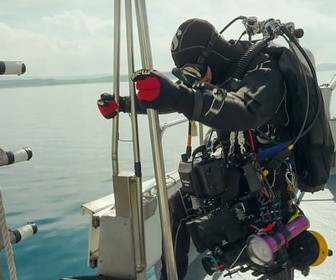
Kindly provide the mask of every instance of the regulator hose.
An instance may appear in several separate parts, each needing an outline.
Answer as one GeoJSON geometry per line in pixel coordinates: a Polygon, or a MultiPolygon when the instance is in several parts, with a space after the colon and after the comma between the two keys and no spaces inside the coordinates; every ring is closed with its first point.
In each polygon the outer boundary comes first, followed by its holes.
{"type": "Polygon", "coordinates": [[[267,40],[261,40],[255,43],[256,44],[251,45],[239,61],[237,65],[236,69],[232,77],[232,81],[241,80],[248,66],[254,57],[263,49],[267,46],[267,40]]]}

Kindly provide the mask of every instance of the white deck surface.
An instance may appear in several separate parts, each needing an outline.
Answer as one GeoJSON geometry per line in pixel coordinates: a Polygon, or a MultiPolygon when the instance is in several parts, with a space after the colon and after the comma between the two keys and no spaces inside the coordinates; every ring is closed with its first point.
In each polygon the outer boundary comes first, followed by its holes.
{"type": "MultiPolygon", "coordinates": [[[[327,258],[325,262],[316,267],[312,267],[309,275],[305,277],[298,271],[295,272],[295,279],[318,280],[336,280],[336,175],[333,175],[330,179],[327,189],[313,194],[307,193],[304,196],[300,205],[302,210],[304,211],[310,222],[310,229],[318,232],[323,235],[327,242],[330,249],[334,252],[333,256],[327,258]]],[[[231,277],[224,277],[218,273],[208,277],[203,270],[202,266],[199,259],[197,259],[190,268],[186,280],[191,280],[204,279],[208,280],[213,279],[230,279],[237,280],[246,279],[251,280],[256,278],[251,276],[249,272],[245,273],[236,274],[230,278],[231,277]]]]}

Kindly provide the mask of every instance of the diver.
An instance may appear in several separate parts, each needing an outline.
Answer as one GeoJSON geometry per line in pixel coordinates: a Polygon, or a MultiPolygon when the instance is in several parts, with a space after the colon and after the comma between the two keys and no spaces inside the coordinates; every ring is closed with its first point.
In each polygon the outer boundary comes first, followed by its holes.
{"type": "MultiPolygon", "coordinates": [[[[202,19],[193,18],[184,22],[179,26],[171,44],[171,53],[175,66],[172,72],[180,81],[176,84],[158,70],[144,69],[135,72],[132,77],[137,89],[137,111],[144,113],[149,108],[164,112],[178,112],[183,114],[187,119],[200,122],[211,128],[221,144],[223,157],[230,171],[225,174],[225,185],[229,186],[228,197],[233,196],[242,197],[247,196],[252,188],[244,167],[248,164],[254,166],[255,157],[251,159],[247,155],[256,155],[277,143],[289,142],[294,136],[288,127],[291,120],[287,102],[288,87],[274,55],[265,48],[256,53],[244,70],[243,76],[239,79],[232,78],[241,59],[253,44],[249,41],[224,39],[210,22],[202,19]]],[[[180,189],[170,200],[173,242],[178,275],[178,279],[183,279],[187,276],[190,236],[186,223],[195,213],[191,195],[180,189]]],[[[273,193],[272,200],[278,208],[272,211],[272,219],[285,224],[298,209],[291,203],[293,194],[288,187],[294,183],[287,178],[295,178],[295,169],[290,155],[270,167],[265,177],[273,193]]],[[[130,113],[130,98],[121,96],[117,104],[112,94],[103,93],[97,103],[101,114],[107,119],[112,118],[119,112],[130,113]]],[[[260,216],[260,209],[252,203],[250,207],[251,215],[260,216]]],[[[248,229],[243,228],[238,234],[233,224],[233,234],[246,238],[248,229]]],[[[258,158],[258,166],[263,167],[267,165],[269,158],[258,158]]],[[[161,279],[166,279],[164,256],[162,259],[163,266],[161,279]]],[[[262,213],[266,216],[270,213],[262,213]]]]}

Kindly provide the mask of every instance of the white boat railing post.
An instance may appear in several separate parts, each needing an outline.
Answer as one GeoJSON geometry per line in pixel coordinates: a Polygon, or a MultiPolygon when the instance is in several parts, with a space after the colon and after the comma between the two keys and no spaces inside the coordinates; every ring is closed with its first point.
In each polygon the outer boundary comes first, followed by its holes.
{"type": "MultiPolygon", "coordinates": [[[[138,125],[137,115],[135,107],[135,90],[134,83],[129,79],[129,89],[131,101],[131,119],[132,129],[133,149],[135,181],[130,204],[132,208],[133,215],[132,219],[133,229],[133,234],[135,257],[135,264],[137,279],[146,279],[146,248],[145,243],[144,220],[143,210],[142,189],[142,180],[140,156],[138,125]]],[[[132,26],[133,22],[132,17],[132,0],[126,0],[125,10],[126,12],[126,29],[127,45],[128,67],[128,73],[130,77],[134,71],[134,53],[133,30],[132,26]]]]}
{"type": "Polygon", "coordinates": [[[328,118],[329,119],[331,119],[331,111],[330,109],[332,97],[332,93],[333,91],[336,87],[336,73],[332,78],[329,83],[325,84],[324,84],[320,87],[322,92],[323,98],[324,103],[328,118]]]}
{"type": "MultiPolygon", "coordinates": [[[[116,216],[110,216],[113,221],[113,226],[124,224],[125,236],[124,247],[116,241],[110,244],[111,248],[118,249],[123,249],[125,256],[119,259],[123,264],[118,263],[115,257],[111,256],[112,250],[110,253],[104,248],[100,248],[100,252],[98,265],[99,273],[113,276],[128,277],[132,277],[132,279],[142,280],[146,280],[146,262],[143,209],[141,171],[139,151],[139,147],[137,117],[135,110],[135,92],[134,85],[130,80],[130,88],[132,112],[131,116],[132,132],[132,139],[134,155],[134,174],[121,174],[119,168],[119,157],[118,153],[119,133],[119,118],[118,114],[113,120],[112,127],[111,160],[112,160],[112,172],[114,191],[116,216]]],[[[117,102],[120,97],[120,72],[121,18],[121,0],[114,0],[114,37],[113,70],[113,93],[117,102]]],[[[127,41],[128,70],[130,75],[134,72],[133,57],[132,8],[132,4],[131,0],[125,1],[127,41]]],[[[109,222],[105,223],[105,219],[110,219],[104,216],[104,227],[100,236],[102,245],[114,229],[108,229],[109,222]]],[[[117,233],[123,235],[123,231],[117,233]]]]}
{"type": "MultiPolygon", "coordinates": [[[[120,84],[120,36],[121,14],[121,0],[115,0],[114,3],[114,42],[113,65],[113,92],[117,101],[119,100],[120,84]]],[[[119,175],[118,152],[118,146],[119,124],[119,116],[117,115],[113,119],[113,123],[111,149],[112,171],[114,176],[119,175]]]]}
{"type": "MultiPolygon", "coordinates": [[[[153,159],[156,182],[158,194],[159,207],[163,239],[163,243],[166,265],[167,275],[168,279],[177,279],[176,267],[172,242],[172,238],[170,220],[168,201],[168,193],[166,187],[165,170],[163,156],[159,119],[157,111],[150,109],[147,110],[151,139],[153,159]]],[[[137,21],[142,63],[143,68],[153,69],[153,64],[150,43],[145,0],[135,0],[137,17],[137,21]]]]}

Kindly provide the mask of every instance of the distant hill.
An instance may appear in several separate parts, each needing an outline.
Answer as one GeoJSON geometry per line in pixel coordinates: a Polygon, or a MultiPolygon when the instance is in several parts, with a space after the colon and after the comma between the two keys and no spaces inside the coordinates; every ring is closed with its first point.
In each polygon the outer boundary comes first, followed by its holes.
{"type": "MultiPolygon", "coordinates": [[[[2,78],[0,75],[0,88],[28,87],[48,86],[59,85],[83,84],[102,83],[113,83],[113,75],[94,75],[96,76],[76,77],[71,77],[49,78],[26,78],[23,76],[17,77],[13,76],[9,77],[3,76],[2,78]]],[[[323,64],[317,64],[316,68],[318,72],[333,71],[336,73],[336,63],[325,63],[323,64]]],[[[126,75],[120,75],[120,82],[125,82],[129,80],[129,77],[126,75]]],[[[169,72],[162,72],[166,75],[171,79],[176,80],[176,78],[169,72]]]]}
{"type": "MultiPolygon", "coordinates": [[[[113,83],[113,75],[107,75],[105,76],[98,76],[78,77],[70,78],[72,77],[66,78],[37,78],[11,77],[11,79],[4,77],[2,78],[0,75],[0,88],[28,87],[48,86],[57,85],[83,84],[102,83],[113,83]]],[[[130,78],[126,75],[120,75],[120,81],[125,83],[130,78]]],[[[174,79],[171,73],[167,72],[163,72],[168,76],[173,79],[174,79]]]]}
{"type": "MultiPolygon", "coordinates": [[[[20,78],[8,80],[1,80],[1,77],[0,80],[0,88],[26,87],[48,86],[55,85],[64,85],[77,84],[100,83],[108,83],[113,81],[113,77],[111,76],[103,76],[105,77],[91,78],[85,78],[63,79],[44,78],[38,79],[20,79],[20,78]]],[[[126,76],[122,77],[121,76],[121,81],[127,81],[127,77],[126,76]]]]}

